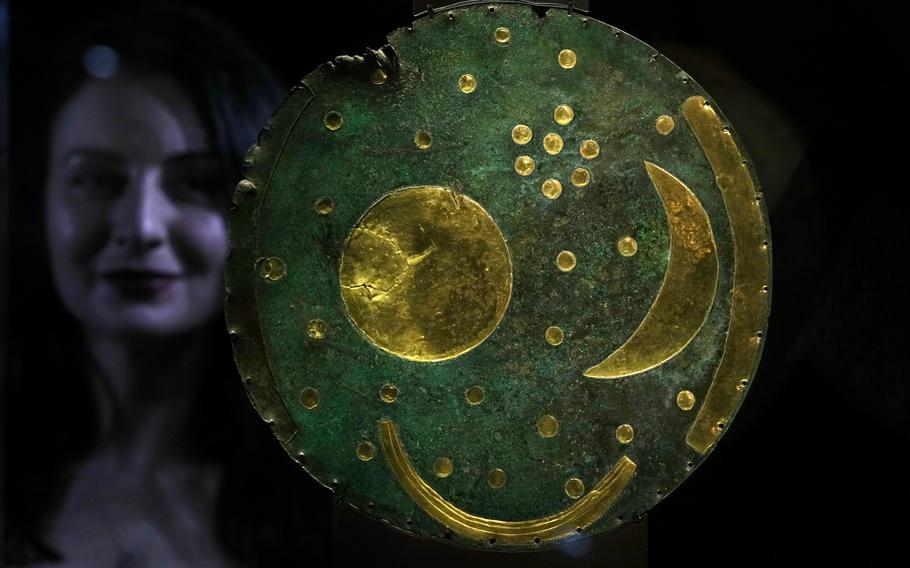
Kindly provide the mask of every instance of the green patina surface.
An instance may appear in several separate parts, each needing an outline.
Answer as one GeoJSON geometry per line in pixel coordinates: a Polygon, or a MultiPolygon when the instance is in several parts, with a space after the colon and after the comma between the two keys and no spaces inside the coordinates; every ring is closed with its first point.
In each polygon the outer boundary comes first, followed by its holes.
{"type": "Polygon", "coordinates": [[[639,465],[635,475],[610,511],[584,534],[603,532],[641,515],[678,485],[704,458],[686,445],[685,434],[696,413],[679,410],[675,395],[686,388],[702,401],[721,355],[730,312],[734,246],[723,202],[710,166],[679,109],[685,98],[706,94],[676,66],[639,41],[605,24],[554,9],[542,18],[526,7],[503,5],[490,12],[486,6],[427,16],[388,37],[400,67],[380,86],[368,80],[376,64],[370,57],[359,67],[323,65],[307,76],[279,110],[250,156],[256,191],[237,195],[232,221],[233,251],[228,270],[229,293],[253,295],[231,309],[256,313],[233,319],[238,361],[259,411],[272,420],[289,453],[346,502],[412,533],[439,537],[444,528],[421,511],[392,477],[379,442],[377,424],[381,418],[394,419],[413,466],[440,495],[470,513],[492,518],[518,520],[555,514],[573,503],[563,489],[567,479],[578,476],[589,490],[625,453],[639,465]],[[454,360],[416,364],[393,356],[372,345],[347,316],[339,288],[338,266],[345,238],[363,213],[386,192],[415,185],[449,186],[467,194],[488,210],[507,240],[514,268],[511,302],[498,328],[479,346],[454,360]],[[720,270],[716,300],[702,330],[681,354],[654,370],[621,380],[592,380],[581,373],[620,347],[639,325],[660,290],[669,254],[669,235],[664,207],[643,166],[647,159],[680,178],[698,198],[712,221],[720,270]],[[255,274],[257,258],[279,256],[288,266],[285,279],[268,284],[255,274]],[[535,424],[544,413],[557,417],[560,427],[555,438],[541,438],[535,424]],[[553,263],[560,250],[573,251],[579,262],[572,272],[561,273],[553,263]],[[516,157],[525,153],[537,161],[534,174],[522,178],[512,169],[516,157]],[[510,130],[519,122],[530,126],[535,136],[526,147],[513,143],[510,130]],[[552,131],[565,140],[564,151],[552,157],[543,150],[542,138],[552,131]],[[563,182],[563,195],[552,201],[540,192],[541,183],[550,176],[563,182]],[[589,167],[593,181],[585,188],[572,187],[569,173],[578,166],[589,167]],[[565,127],[553,122],[553,109],[561,103],[573,107],[576,119],[565,127]],[[433,461],[442,455],[452,459],[455,471],[444,480],[433,475],[433,461]],[[546,344],[543,333],[550,324],[564,328],[567,338],[558,348],[546,344]],[[595,160],[584,160],[577,150],[584,139],[596,139],[602,152],[595,160]],[[635,257],[620,256],[615,243],[628,234],[640,245],[635,257]],[[319,390],[319,406],[307,411],[298,399],[305,386],[319,390]],[[492,490],[485,479],[492,468],[502,468],[508,476],[504,488],[492,490]],[[568,47],[577,53],[577,66],[569,71],[557,65],[557,54],[568,47]],[[614,430],[624,422],[635,426],[635,441],[622,447],[614,430]],[[326,322],[326,338],[309,339],[306,324],[315,317],[326,322]],[[655,120],[663,114],[675,118],[676,128],[666,137],[655,131],[655,120]],[[399,387],[397,403],[382,403],[378,390],[387,381],[399,387]],[[486,391],[482,405],[468,406],[463,393],[475,384],[486,391]],[[324,194],[335,200],[334,212],[318,216],[312,204],[324,194]],[[326,129],[322,119],[328,111],[340,112],[345,122],[337,132],[326,129]],[[477,90],[467,95],[458,90],[458,78],[466,72],[477,78],[477,90]],[[373,442],[377,457],[365,463],[354,452],[361,441],[373,442]],[[432,133],[432,147],[420,151],[412,141],[418,128],[432,133]],[[492,41],[497,26],[511,29],[511,41],[505,46],[492,41]]]}

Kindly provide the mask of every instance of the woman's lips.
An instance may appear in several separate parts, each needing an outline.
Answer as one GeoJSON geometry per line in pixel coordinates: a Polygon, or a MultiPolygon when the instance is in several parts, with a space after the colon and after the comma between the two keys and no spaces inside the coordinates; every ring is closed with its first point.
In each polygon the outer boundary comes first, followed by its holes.
{"type": "Polygon", "coordinates": [[[167,291],[181,278],[180,274],[165,272],[141,270],[118,270],[102,273],[102,278],[111,285],[123,296],[128,299],[143,300],[153,299],[167,291]]]}

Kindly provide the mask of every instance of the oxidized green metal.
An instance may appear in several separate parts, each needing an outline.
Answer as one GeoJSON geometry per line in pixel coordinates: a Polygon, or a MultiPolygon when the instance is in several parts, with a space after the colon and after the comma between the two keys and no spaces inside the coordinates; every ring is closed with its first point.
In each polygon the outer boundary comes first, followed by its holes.
{"type": "Polygon", "coordinates": [[[395,30],[382,50],[320,66],[295,88],[250,150],[247,171],[235,194],[226,311],[238,366],[254,404],[291,456],[346,503],[407,532],[471,546],[518,549],[547,547],[567,539],[608,531],[640,516],[682,482],[710,451],[744,399],[759,359],[770,301],[770,244],[763,202],[740,144],[708,96],[682,71],[647,45],[603,23],[559,9],[542,16],[519,4],[469,7],[419,18],[410,29],[395,30]]]}

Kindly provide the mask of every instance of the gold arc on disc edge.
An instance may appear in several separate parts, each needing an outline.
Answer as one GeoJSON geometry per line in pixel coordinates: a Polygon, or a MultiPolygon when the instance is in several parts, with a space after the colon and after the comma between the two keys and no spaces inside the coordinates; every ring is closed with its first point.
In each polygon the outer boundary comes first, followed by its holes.
{"type": "Polygon", "coordinates": [[[584,376],[597,379],[615,379],[639,374],[659,366],[676,356],[694,339],[706,321],[715,297],[719,272],[715,241],[709,217],[692,191],[673,175],[655,164],[645,161],[644,166],[664,205],[670,234],[670,253],[663,282],[655,300],[642,322],[626,342],[600,363],[586,370],[584,376]]]}
{"type": "Polygon", "coordinates": [[[575,533],[578,528],[585,528],[600,519],[612,505],[634,475],[637,467],[636,463],[626,455],[622,456],[588,493],[563,510],[555,514],[528,520],[512,521],[485,518],[464,511],[440,495],[414,469],[404,449],[395,424],[390,419],[379,420],[380,441],[393,476],[412,500],[432,518],[460,536],[477,541],[485,541],[494,537],[499,544],[524,544],[532,542],[536,538],[543,540],[557,539],[575,533]]]}
{"type": "Polygon", "coordinates": [[[681,109],[712,168],[725,205],[733,238],[735,262],[731,296],[730,320],[722,357],[696,417],[686,437],[687,444],[703,455],[712,447],[725,428],[717,428],[718,424],[729,424],[744,395],[744,389],[737,389],[741,381],[751,378],[762,343],[752,341],[756,332],[766,327],[769,300],[766,288],[770,279],[770,261],[766,244],[769,240],[761,208],[756,200],[757,192],[753,179],[733,138],[710,103],[703,96],[693,96],[683,102],[681,109]]]}

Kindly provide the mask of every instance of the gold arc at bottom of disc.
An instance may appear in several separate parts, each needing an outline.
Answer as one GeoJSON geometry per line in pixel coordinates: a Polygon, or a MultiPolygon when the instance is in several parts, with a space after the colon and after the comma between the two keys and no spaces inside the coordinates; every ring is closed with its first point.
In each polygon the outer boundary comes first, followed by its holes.
{"type": "Polygon", "coordinates": [[[408,495],[432,518],[463,538],[479,541],[494,539],[500,544],[522,544],[532,542],[536,539],[549,540],[567,536],[594,523],[606,513],[632,478],[637,468],[636,463],[627,456],[622,456],[608,473],[584,496],[565,509],[556,514],[522,521],[507,521],[482,517],[466,512],[444,498],[422,479],[411,464],[403,447],[396,427],[392,421],[385,419],[379,422],[380,439],[393,475],[408,495]]]}
{"type": "Polygon", "coordinates": [[[702,96],[692,96],[682,104],[682,111],[712,168],[726,208],[734,245],[734,272],[731,296],[730,321],[722,357],[700,409],[687,435],[687,444],[701,454],[705,454],[717,440],[724,428],[716,428],[719,423],[728,424],[740,403],[745,390],[736,388],[744,378],[751,377],[761,344],[752,340],[757,330],[763,330],[766,325],[769,298],[763,287],[769,285],[770,260],[764,244],[769,240],[753,179],[733,138],[710,103],[702,96]]]}

